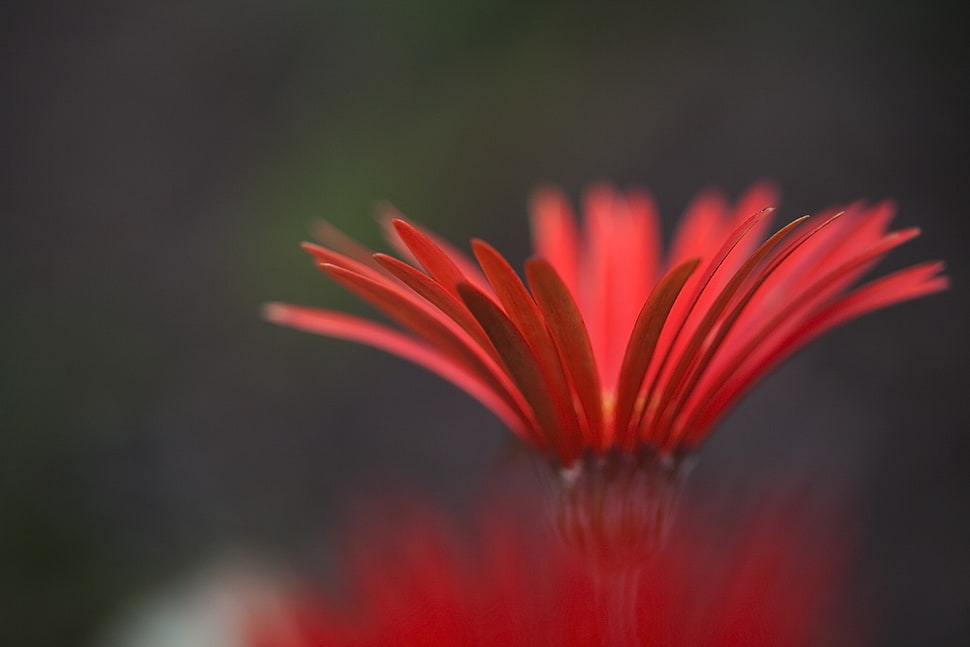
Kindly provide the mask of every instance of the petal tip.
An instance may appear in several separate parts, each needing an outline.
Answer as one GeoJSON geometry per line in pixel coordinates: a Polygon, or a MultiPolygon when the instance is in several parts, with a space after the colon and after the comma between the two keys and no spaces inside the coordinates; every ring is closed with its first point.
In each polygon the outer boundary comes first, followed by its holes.
{"type": "Polygon", "coordinates": [[[403,217],[401,213],[390,201],[382,200],[375,205],[373,211],[375,219],[379,222],[388,222],[394,219],[403,217]]]}
{"type": "Polygon", "coordinates": [[[474,238],[470,240],[470,245],[477,260],[481,263],[481,259],[478,257],[482,254],[490,254],[504,258],[493,246],[484,240],[479,238],[474,238]]]}
{"type": "Polygon", "coordinates": [[[272,323],[281,324],[285,323],[288,319],[288,307],[282,303],[274,302],[269,302],[261,305],[261,314],[264,319],[272,323]]]}
{"type": "Polygon", "coordinates": [[[312,256],[317,256],[319,252],[325,249],[321,245],[307,241],[305,241],[300,243],[300,248],[312,256]]]}
{"type": "Polygon", "coordinates": [[[535,187],[532,191],[529,197],[530,204],[534,206],[551,202],[555,203],[565,199],[563,192],[559,187],[551,183],[544,183],[535,187]]]}

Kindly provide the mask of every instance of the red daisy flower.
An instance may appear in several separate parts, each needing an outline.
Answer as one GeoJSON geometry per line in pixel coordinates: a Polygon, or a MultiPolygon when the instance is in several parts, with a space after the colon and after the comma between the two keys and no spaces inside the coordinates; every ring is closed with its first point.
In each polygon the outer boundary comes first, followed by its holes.
{"type": "MultiPolygon", "coordinates": [[[[364,532],[350,533],[341,562],[346,595],[330,596],[310,591],[282,593],[276,606],[250,615],[250,647],[357,647],[516,646],[651,647],[806,646],[830,638],[848,543],[830,529],[835,525],[814,523],[814,515],[768,506],[757,514],[735,518],[731,533],[697,515],[680,520],[669,543],[648,562],[622,572],[604,572],[558,542],[501,511],[491,510],[472,541],[428,511],[391,514],[364,532]]],[[[854,634],[862,627],[844,627],[854,634]]]]}
{"type": "Polygon", "coordinates": [[[894,248],[918,235],[918,229],[887,230],[894,208],[890,203],[860,204],[793,221],[761,243],[776,197],[764,184],[750,190],[732,207],[717,193],[703,193],[690,205],[666,255],[662,255],[658,219],[651,197],[642,191],[617,192],[606,186],[595,186],[586,193],[582,234],[567,200],[557,190],[541,189],[532,200],[532,224],[536,256],[525,264],[525,284],[502,256],[484,241],[472,241],[475,260],[402,218],[387,217],[387,238],[410,262],[370,252],[329,227],[323,231],[327,246],[303,244],[325,273],[396,321],[404,331],[343,313],[291,305],[269,304],[265,316],[280,324],[376,346],[432,370],[478,399],[523,439],[569,466],[586,452],[629,451],[645,445],[668,457],[695,450],[718,420],[761,378],[801,347],[832,328],[878,308],[946,289],[941,262],[922,263],[858,287],[861,277],[894,248]]]}

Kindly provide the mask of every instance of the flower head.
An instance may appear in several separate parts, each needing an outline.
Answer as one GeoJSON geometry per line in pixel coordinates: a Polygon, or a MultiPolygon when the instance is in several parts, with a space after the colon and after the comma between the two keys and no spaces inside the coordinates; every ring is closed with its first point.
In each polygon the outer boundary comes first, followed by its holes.
{"type": "MultiPolygon", "coordinates": [[[[832,629],[833,612],[838,605],[848,541],[833,529],[839,524],[818,523],[814,512],[771,505],[734,519],[730,533],[712,519],[695,513],[681,519],[667,545],[640,567],[620,573],[604,572],[534,526],[516,522],[506,509],[492,509],[474,524],[474,538],[457,531],[434,512],[399,506],[398,512],[347,538],[348,551],[341,555],[343,594],[327,595],[311,592],[283,594],[274,609],[251,616],[250,647],[505,646],[661,647],[798,646],[818,644],[832,629]]],[[[861,626],[845,628],[855,634],[861,626]]]]}
{"type": "Polygon", "coordinates": [[[497,250],[480,240],[472,241],[473,259],[402,218],[387,217],[387,237],[407,261],[382,254],[373,254],[328,227],[323,230],[327,246],[303,245],[327,275],[389,316],[403,331],[344,313],[272,303],[265,316],[280,324],[377,346],[434,371],[484,403],[521,438],[570,466],[585,453],[630,452],[645,444],[663,456],[677,456],[696,449],[719,419],[761,378],[791,354],[830,329],[873,310],[946,288],[939,261],[920,264],[859,286],[860,279],[892,249],[918,235],[918,229],[887,230],[894,208],[889,202],[870,206],[860,203],[793,221],[763,241],[775,198],[772,188],[759,184],[732,206],[716,193],[702,193],[688,209],[667,254],[661,252],[658,216],[650,196],[642,191],[618,192],[607,186],[595,186],[586,193],[582,229],[562,193],[548,188],[536,193],[531,207],[535,256],[525,264],[525,284],[497,250]]]}

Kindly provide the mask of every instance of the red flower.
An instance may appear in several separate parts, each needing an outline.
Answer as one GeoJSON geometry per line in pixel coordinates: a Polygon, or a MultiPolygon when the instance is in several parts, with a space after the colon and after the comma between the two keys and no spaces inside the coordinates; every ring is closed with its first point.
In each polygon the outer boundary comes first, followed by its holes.
{"type": "MultiPolygon", "coordinates": [[[[669,543],[646,563],[622,572],[602,571],[560,543],[494,510],[471,541],[428,512],[391,515],[367,532],[351,533],[341,563],[345,572],[345,594],[335,598],[310,592],[282,594],[277,606],[250,616],[250,647],[436,647],[440,646],[605,647],[799,647],[830,638],[847,542],[809,516],[775,507],[731,522],[735,530],[726,534],[712,518],[703,523],[695,516],[675,528],[669,543]]],[[[855,633],[861,627],[845,627],[855,633]]]]}
{"type": "Polygon", "coordinates": [[[432,235],[400,219],[388,219],[387,237],[413,265],[384,254],[372,254],[330,229],[327,237],[333,248],[303,244],[326,274],[398,322],[406,332],[342,313],[281,304],[268,305],[265,316],[281,324],[373,345],[425,366],[477,398],[522,438],[569,466],[585,452],[630,451],[643,444],[666,456],[695,450],[721,417],[760,379],[791,354],[829,329],[875,309],[945,289],[941,262],[924,263],[857,287],[860,278],[892,249],[918,235],[918,230],[887,231],[894,206],[854,204],[846,209],[798,219],[760,243],[776,196],[766,185],[753,188],[731,208],[719,194],[705,192],[691,204],[666,256],[661,255],[658,218],[650,196],[640,191],[621,193],[598,185],[586,192],[584,230],[581,236],[567,200],[556,190],[540,190],[533,199],[532,220],[536,257],[526,263],[527,288],[504,258],[479,239],[471,243],[477,263],[432,235]]]}

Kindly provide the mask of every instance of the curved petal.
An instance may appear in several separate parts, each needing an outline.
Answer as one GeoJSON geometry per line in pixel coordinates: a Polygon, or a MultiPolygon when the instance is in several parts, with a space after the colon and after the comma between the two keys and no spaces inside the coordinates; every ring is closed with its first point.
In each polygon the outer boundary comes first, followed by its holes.
{"type": "Polygon", "coordinates": [[[436,374],[463,390],[490,410],[515,433],[527,438],[532,436],[528,423],[490,387],[474,374],[455,362],[448,356],[423,342],[386,326],[358,317],[342,313],[301,306],[277,303],[272,303],[264,305],[263,316],[269,321],[304,331],[351,341],[374,347],[407,360],[436,374]]]}

